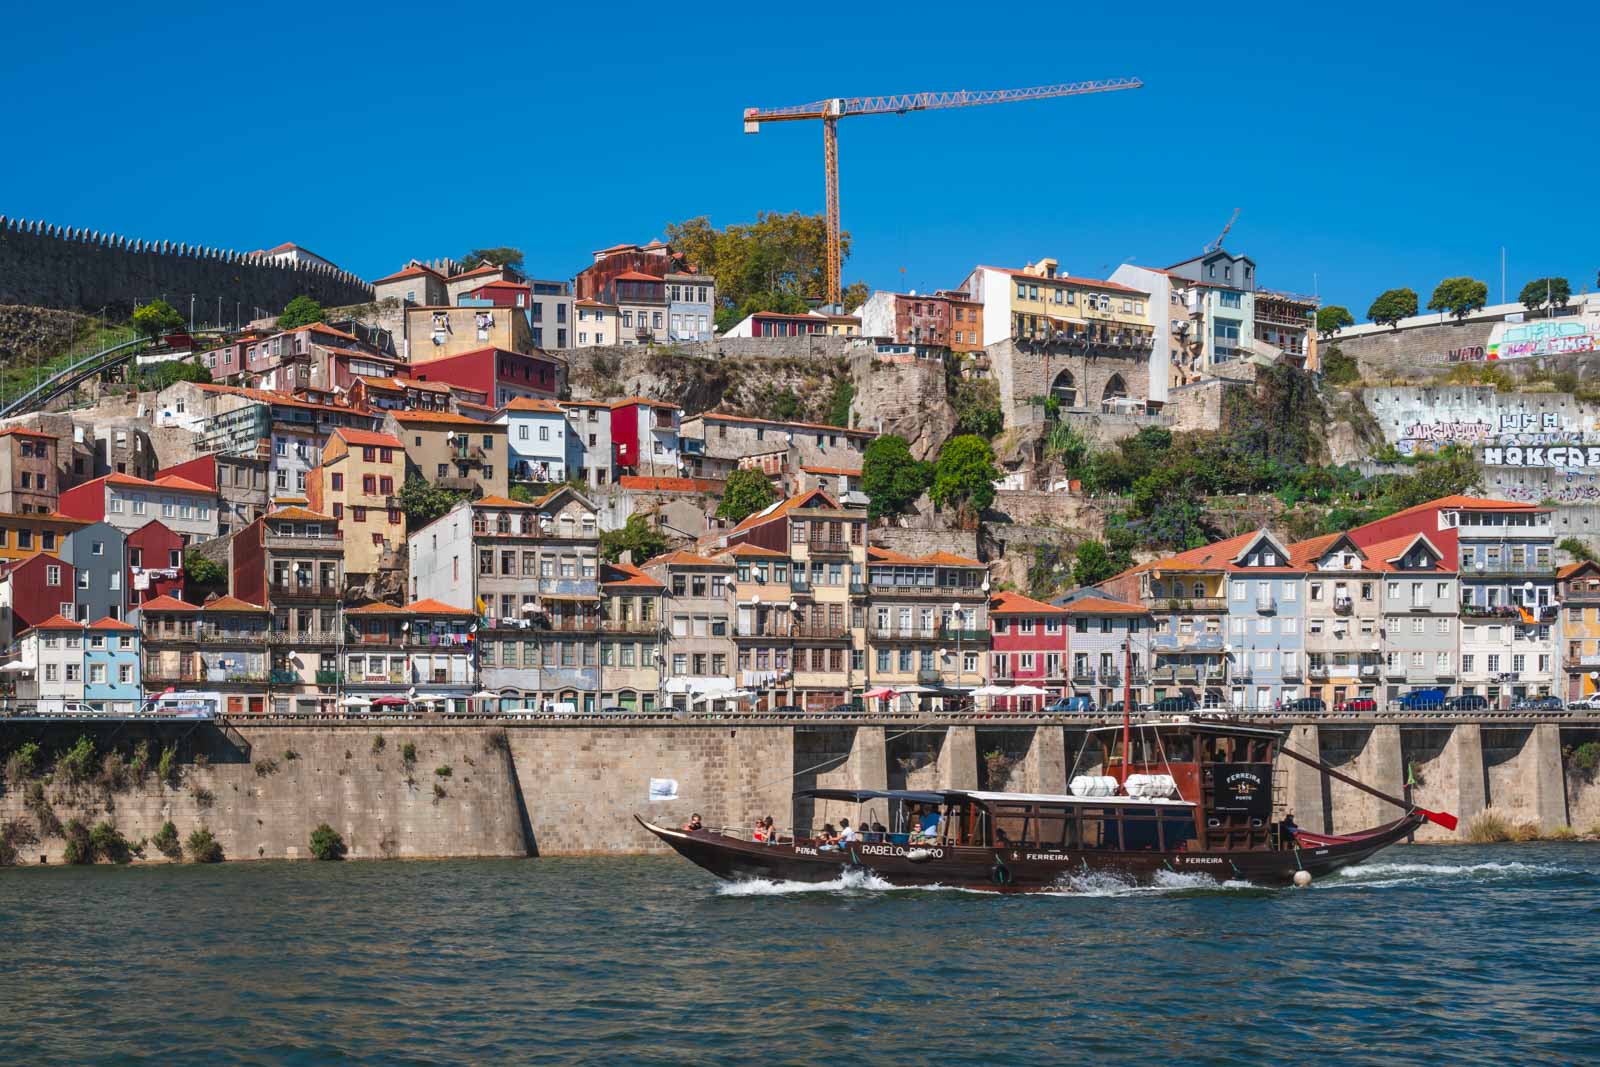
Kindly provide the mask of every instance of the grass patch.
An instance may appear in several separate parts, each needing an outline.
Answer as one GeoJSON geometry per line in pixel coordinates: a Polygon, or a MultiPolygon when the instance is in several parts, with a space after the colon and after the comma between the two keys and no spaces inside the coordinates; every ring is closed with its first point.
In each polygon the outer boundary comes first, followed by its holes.
{"type": "Polygon", "coordinates": [[[315,858],[322,861],[342,860],[347,851],[341,835],[325,822],[318,825],[313,831],[310,837],[310,849],[315,858]]]}
{"type": "Polygon", "coordinates": [[[177,860],[182,858],[182,847],[174,824],[167,820],[151,839],[151,844],[161,853],[171,859],[177,860]]]}
{"type": "Polygon", "coordinates": [[[1463,831],[1463,836],[1468,842],[1480,844],[1501,843],[1511,841],[1513,828],[1507,819],[1498,813],[1491,810],[1485,810],[1469,819],[1463,831]]]}
{"type": "Polygon", "coordinates": [[[190,833],[185,843],[185,849],[192,863],[212,863],[219,862],[224,858],[222,848],[208,828],[200,827],[190,833]]]}

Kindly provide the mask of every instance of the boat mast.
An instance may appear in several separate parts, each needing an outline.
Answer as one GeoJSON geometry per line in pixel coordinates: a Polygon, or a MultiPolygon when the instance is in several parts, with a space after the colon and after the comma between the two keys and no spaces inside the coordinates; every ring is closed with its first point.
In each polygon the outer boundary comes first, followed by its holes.
{"type": "Polygon", "coordinates": [[[1129,773],[1131,753],[1130,728],[1132,690],[1131,673],[1131,639],[1124,639],[1124,670],[1123,759],[1124,784],[1129,773]]]}

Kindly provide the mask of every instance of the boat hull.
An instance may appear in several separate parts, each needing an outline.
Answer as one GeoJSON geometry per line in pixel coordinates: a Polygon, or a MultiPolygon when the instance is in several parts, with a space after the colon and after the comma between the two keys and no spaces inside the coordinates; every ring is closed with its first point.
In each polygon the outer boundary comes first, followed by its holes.
{"type": "Polygon", "coordinates": [[[1031,851],[1023,847],[1000,848],[902,845],[860,841],[840,850],[819,849],[805,843],[768,845],[704,831],[691,832],[660,827],[638,818],[641,825],[687,859],[722,879],[825,883],[853,873],[866,873],[896,887],[940,886],[1000,892],[1061,890],[1082,876],[1104,875],[1132,885],[1153,885],[1173,875],[1201,876],[1217,882],[1242,881],[1264,886],[1290,885],[1298,871],[1308,872],[1314,880],[1361,861],[1412,833],[1424,820],[1415,812],[1346,841],[1297,849],[1224,852],[1128,852],[1105,850],[1031,851]]]}

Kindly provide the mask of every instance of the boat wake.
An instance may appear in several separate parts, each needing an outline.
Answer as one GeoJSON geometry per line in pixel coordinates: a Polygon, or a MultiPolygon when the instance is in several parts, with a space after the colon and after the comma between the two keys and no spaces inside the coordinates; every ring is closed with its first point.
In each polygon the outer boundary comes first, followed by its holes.
{"type": "Polygon", "coordinates": [[[1063,875],[1056,883],[1057,889],[1050,891],[1045,895],[1079,897],[1111,897],[1247,890],[1259,890],[1262,888],[1247,881],[1232,879],[1220,882],[1203,874],[1162,871],[1157,873],[1151,884],[1137,884],[1132,880],[1111,872],[1088,871],[1063,875]]]}
{"type": "Polygon", "coordinates": [[[1501,862],[1486,861],[1466,864],[1403,862],[1378,862],[1343,868],[1330,879],[1323,880],[1324,885],[1329,883],[1367,887],[1435,883],[1464,877],[1481,881],[1514,881],[1582,873],[1571,868],[1519,861],[1501,862]]]}
{"type": "Polygon", "coordinates": [[[715,887],[719,896],[742,897],[778,896],[807,893],[853,893],[900,889],[869,872],[850,869],[837,878],[826,882],[775,881],[766,879],[745,879],[720,883],[715,887]]]}

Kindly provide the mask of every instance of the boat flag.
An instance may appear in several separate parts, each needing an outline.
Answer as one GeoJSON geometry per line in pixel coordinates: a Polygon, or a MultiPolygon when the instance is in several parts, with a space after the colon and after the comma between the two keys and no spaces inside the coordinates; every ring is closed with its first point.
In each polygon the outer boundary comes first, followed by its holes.
{"type": "Polygon", "coordinates": [[[1407,778],[1406,783],[1407,787],[1415,787],[1416,783],[1414,773],[1414,763],[1408,762],[1407,767],[1407,778]]]}

